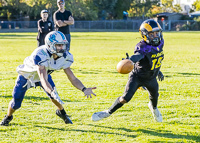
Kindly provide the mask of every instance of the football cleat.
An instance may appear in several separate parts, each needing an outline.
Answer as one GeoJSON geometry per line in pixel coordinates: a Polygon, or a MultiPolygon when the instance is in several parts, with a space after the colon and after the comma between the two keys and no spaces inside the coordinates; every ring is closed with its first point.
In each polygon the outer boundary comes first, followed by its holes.
{"type": "Polygon", "coordinates": [[[157,122],[162,122],[162,116],[159,110],[157,109],[159,108],[153,109],[153,106],[150,101],[148,104],[148,106],[152,113],[154,118],[157,122]]]}
{"type": "Polygon", "coordinates": [[[66,124],[73,124],[71,120],[70,119],[67,114],[63,115],[61,113],[57,108],[56,113],[56,115],[60,117],[62,119],[63,119],[66,124]]]}
{"type": "Polygon", "coordinates": [[[92,120],[94,121],[98,121],[104,118],[106,118],[110,116],[111,114],[108,113],[108,110],[105,111],[97,112],[92,115],[92,120]]]}
{"type": "Polygon", "coordinates": [[[12,114],[9,118],[6,114],[5,116],[1,123],[0,124],[2,126],[8,126],[10,121],[13,119],[13,115],[12,114]]]}

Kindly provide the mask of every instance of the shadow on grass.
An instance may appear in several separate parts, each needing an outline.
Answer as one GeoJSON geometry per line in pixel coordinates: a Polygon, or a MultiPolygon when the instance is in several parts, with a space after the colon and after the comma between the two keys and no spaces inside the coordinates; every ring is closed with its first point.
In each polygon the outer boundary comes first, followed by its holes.
{"type": "MultiPolygon", "coordinates": [[[[142,132],[146,134],[148,134],[154,136],[158,136],[163,138],[164,136],[164,138],[179,139],[185,139],[194,141],[198,142],[200,141],[200,137],[199,136],[187,135],[178,135],[178,134],[176,135],[173,133],[169,131],[163,130],[146,129],[145,129],[139,129],[136,131],[142,132]]],[[[153,142],[161,142],[159,141],[150,141],[153,142]]]]}
{"type": "Polygon", "coordinates": [[[175,77],[187,77],[196,76],[200,76],[200,74],[198,73],[184,73],[170,72],[165,72],[164,75],[166,78],[175,77]]]}
{"type": "MultiPolygon", "coordinates": [[[[124,128],[115,128],[106,126],[102,126],[98,125],[88,124],[90,126],[105,128],[111,129],[122,130],[128,132],[142,132],[146,134],[150,134],[150,135],[163,137],[168,138],[184,139],[192,140],[195,141],[199,142],[200,141],[200,137],[196,136],[188,135],[176,135],[172,133],[170,132],[172,131],[161,130],[145,129],[139,129],[135,131],[135,130],[128,129],[123,127],[124,128]]],[[[155,142],[161,142],[159,141],[152,141],[155,142]]]]}
{"type": "Polygon", "coordinates": [[[91,72],[83,71],[79,73],[84,74],[100,74],[98,72],[94,72],[90,71],[91,72]]]}
{"type": "MultiPolygon", "coordinates": [[[[82,70],[78,69],[75,69],[71,68],[73,71],[78,73],[85,74],[108,74],[106,73],[118,74],[117,70],[115,71],[111,71],[103,69],[101,70],[94,70],[86,71],[86,69],[80,69],[82,70]]],[[[128,75],[128,74],[127,73],[127,75],[128,75]]]]}
{"type": "MultiPolygon", "coordinates": [[[[166,78],[175,77],[173,76],[178,77],[184,77],[182,76],[187,77],[196,76],[200,76],[200,74],[198,73],[175,73],[171,72],[173,73],[165,73],[164,75],[166,78]]],[[[87,71],[86,71],[82,70],[84,71],[80,70],[78,71],[76,71],[81,73],[84,74],[98,74],[107,73],[118,74],[118,72],[116,71],[108,71],[94,70],[95,71],[90,70],[89,72],[87,71]]]]}
{"type": "Polygon", "coordinates": [[[102,131],[90,130],[76,129],[66,129],[65,127],[61,128],[57,128],[46,126],[33,125],[36,127],[45,128],[54,130],[67,131],[82,132],[88,133],[92,133],[107,134],[114,135],[125,136],[134,138],[138,137],[135,135],[130,135],[117,133],[111,132],[102,131]]]}
{"type": "MultiPolygon", "coordinates": [[[[46,97],[42,97],[32,96],[26,96],[25,94],[24,100],[25,99],[27,103],[28,101],[26,100],[32,100],[30,101],[32,104],[32,101],[50,101],[51,103],[50,98],[46,97]]],[[[5,98],[12,99],[13,98],[12,95],[2,95],[1,97],[0,95],[0,100],[1,98],[5,98]]],[[[62,99],[63,102],[82,102],[78,100],[72,100],[74,101],[62,99]]],[[[33,103],[36,104],[38,103],[33,103]]]]}
{"type": "MultiPolygon", "coordinates": [[[[15,128],[10,128],[8,127],[19,126],[17,127],[21,126],[20,127],[24,126],[25,128],[26,125],[19,124],[15,123],[11,123],[13,122],[11,121],[8,126],[0,126],[1,127],[7,127],[6,132],[9,131],[18,130],[15,128]]],[[[5,132],[5,130],[0,130],[0,132],[5,132]]],[[[0,121],[2,120],[1,118],[0,121]]]]}
{"type": "Polygon", "coordinates": [[[199,76],[200,74],[198,73],[178,73],[179,75],[190,76],[194,76],[192,75],[196,76],[199,76]]]}
{"type": "Polygon", "coordinates": [[[106,126],[102,126],[98,125],[88,124],[90,126],[98,127],[111,129],[122,130],[126,131],[127,132],[136,132],[133,130],[129,129],[122,127],[124,128],[115,128],[106,126]]]}
{"type": "Polygon", "coordinates": [[[115,71],[117,72],[109,71],[98,71],[94,72],[90,71],[91,72],[83,71],[79,73],[86,74],[108,74],[106,73],[113,74],[117,74],[119,72],[115,71]]]}
{"type": "MultiPolygon", "coordinates": [[[[187,119],[187,122],[183,122],[175,120],[169,122],[166,124],[172,125],[176,125],[177,124],[181,125],[194,126],[194,123],[189,120],[191,119],[187,119]]],[[[192,117],[192,119],[194,119],[198,120],[200,117],[200,115],[196,115],[196,117],[192,117]]],[[[175,116],[177,115],[173,115],[175,116]]],[[[172,117],[172,116],[171,115],[171,117],[172,117]]],[[[176,117],[174,117],[174,118],[175,118],[176,117]]]]}
{"type": "Polygon", "coordinates": [[[166,141],[168,142],[164,141],[149,141],[149,143],[174,143],[174,141],[166,141]]]}
{"type": "Polygon", "coordinates": [[[26,124],[18,123],[12,123],[12,120],[10,124],[8,125],[10,126],[16,126],[20,127],[18,126],[22,127],[26,127],[27,125],[26,124]]]}

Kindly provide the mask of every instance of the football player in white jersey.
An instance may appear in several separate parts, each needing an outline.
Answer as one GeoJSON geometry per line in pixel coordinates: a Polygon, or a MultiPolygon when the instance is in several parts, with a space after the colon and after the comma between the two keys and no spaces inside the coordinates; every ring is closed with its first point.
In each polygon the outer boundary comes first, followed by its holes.
{"type": "Polygon", "coordinates": [[[19,73],[15,86],[13,90],[13,99],[10,101],[7,114],[2,121],[0,125],[7,126],[13,118],[13,114],[16,110],[20,108],[24,97],[27,90],[32,87],[41,86],[58,109],[56,111],[56,115],[63,119],[66,124],[72,124],[72,122],[66,113],[62,105],[63,103],[58,94],[54,83],[50,75],[53,71],[63,69],[68,78],[72,84],[74,86],[78,89],[84,92],[85,96],[92,98],[92,94],[96,96],[92,90],[97,88],[96,87],[86,88],[79,79],[75,77],[75,76],[71,70],[70,67],[73,62],[73,55],[66,50],[68,42],[65,36],[62,32],[56,31],[51,31],[45,38],[45,45],[42,46],[34,50],[34,51],[29,57],[25,58],[23,65],[19,65],[17,68],[17,72],[19,73]]]}

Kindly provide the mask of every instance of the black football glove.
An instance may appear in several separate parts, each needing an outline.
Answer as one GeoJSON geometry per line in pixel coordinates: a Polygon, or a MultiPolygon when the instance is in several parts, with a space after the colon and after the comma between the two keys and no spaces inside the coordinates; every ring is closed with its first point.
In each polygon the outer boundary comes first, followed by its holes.
{"type": "Polygon", "coordinates": [[[160,70],[158,73],[158,79],[159,81],[163,81],[164,80],[164,76],[160,70]]]}
{"type": "Polygon", "coordinates": [[[122,58],[122,60],[126,59],[130,59],[129,56],[129,55],[130,54],[126,53],[126,58],[122,58]]]}

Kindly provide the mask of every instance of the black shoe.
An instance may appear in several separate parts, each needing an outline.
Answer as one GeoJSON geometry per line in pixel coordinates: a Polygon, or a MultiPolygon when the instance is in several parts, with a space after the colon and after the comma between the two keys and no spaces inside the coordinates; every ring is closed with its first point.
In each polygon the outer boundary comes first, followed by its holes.
{"type": "Polygon", "coordinates": [[[63,119],[66,124],[73,124],[71,120],[70,119],[67,114],[63,115],[61,113],[59,110],[56,110],[56,115],[57,115],[61,118],[63,119]]]}
{"type": "Polygon", "coordinates": [[[13,115],[12,114],[9,118],[6,114],[5,116],[1,123],[0,124],[2,126],[8,126],[10,121],[13,119],[13,115]]]}

